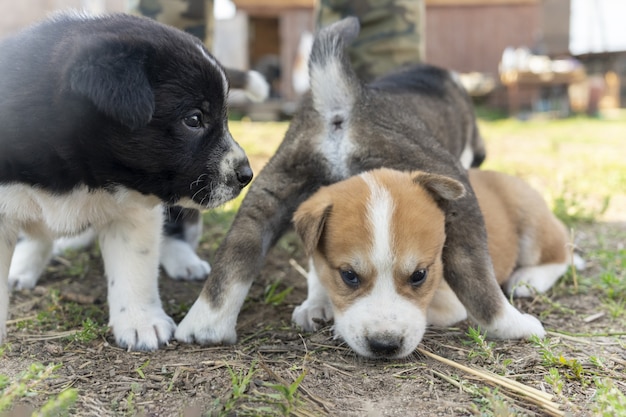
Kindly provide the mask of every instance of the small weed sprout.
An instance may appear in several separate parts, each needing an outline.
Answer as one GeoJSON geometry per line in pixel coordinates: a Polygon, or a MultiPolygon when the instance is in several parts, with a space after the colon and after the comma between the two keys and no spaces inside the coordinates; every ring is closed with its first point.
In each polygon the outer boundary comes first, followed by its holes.
{"type": "MultiPolygon", "coordinates": [[[[0,411],[4,411],[12,405],[14,401],[24,397],[36,395],[35,387],[46,380],[53,377],[54,372],[62,365],[58,364],[50,364],[46,366],[39,363],[33,363],[13,382],[6,376],[0,374],[0,411]]],[[[69,389],[62,392],[57,396],[51,398],[47,402],[38,412],[33,413],[34,416],[61,416],[66,415],[70,407],[76,402],[77,396],[77,391],[73,389],[69,389]]]]}
{"type": "Polygon", "coordinates": [[[551,386],[553,390],[556,395],[561,395],[564,386],[564,382],[557,368],[551,367],[553,368],[549,368],[548,373],[545,377],[546,382],[551,386]]]}
{"type": "Polygon", "coordinates": [[[143,370],[149,365],[150,361],[151,360],[147,360],[135,370],[139,376],[143,379],[147,379],[143,370]]]}
{"type": "Polygon", "coordinates": [[[470,359],[478,357],[490,361],[494,360],[494,349],[496,345],[495,342],[488,342],[486,339],[486,333],[481,332],[480,326],[475,328],[470,326],[466,334],[471,340],[463,343],[472,347],[468,355],[470,359]]]}
{"type": "Polygon", "coordinates": [[[277,290],[280,285],[282,281],[278,280],[271,284],[266,287],[264,294],[264,303],[270,305],[277,306],[283,303],[286,297],[293,291],[294,287],[288,287],[281,291],[277,290]]]}

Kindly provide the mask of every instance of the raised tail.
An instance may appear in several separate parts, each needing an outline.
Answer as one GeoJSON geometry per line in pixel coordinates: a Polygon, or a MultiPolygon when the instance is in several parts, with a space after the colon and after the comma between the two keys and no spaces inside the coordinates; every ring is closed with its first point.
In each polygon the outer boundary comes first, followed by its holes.
{"type": "Polygon", "coordinates": [[[338,118],[346,118],[359,93],[361,85],[351,65],[346,46],[354,40],[359,34],[360,26],[357,18],[349,17],[321,29],[316,35],[312,48],[309,63],[309,71],[314,107],[323,117],[329,121],[338,118]]]}

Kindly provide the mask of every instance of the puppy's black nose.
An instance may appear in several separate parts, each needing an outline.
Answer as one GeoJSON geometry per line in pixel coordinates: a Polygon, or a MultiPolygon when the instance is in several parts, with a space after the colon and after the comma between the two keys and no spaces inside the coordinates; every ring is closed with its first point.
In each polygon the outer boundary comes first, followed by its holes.
{"type": "Polygon", "coordinates": [[[402,338],[395,336],[385,335],[381,336],[367,337],[367,342],[370,350],[375,356],[384,357],[392,357],[398,353],[402,345],[402,338]]]}
{"type": "Polygon", "coordinates": [[[253,172],[249,165],[247,160],[243,161],[235,170],[237,179],[242,188],[250,183],[253,177],[253,172]]]}

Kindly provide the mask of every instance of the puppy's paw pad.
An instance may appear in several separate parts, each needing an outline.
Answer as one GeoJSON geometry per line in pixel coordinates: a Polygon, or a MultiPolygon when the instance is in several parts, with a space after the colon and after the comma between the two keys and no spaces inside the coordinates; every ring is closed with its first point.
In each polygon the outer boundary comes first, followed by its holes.
{"type": "Polygon", "coordinates": [[[109,324],[113,331],[117,344],[121,347],[134,351],[153,351],[166,344],[170,341],[176,328],[174,321],[159,308],[153,308],[140,310],[136,309],[127,309],[112,317],[109,324]]]}
{"type": "Polygon", "coordinates": [[[317,304],[305,302],[294,309],[292,316],[292,322],[307,332],[312,332],[317,330],[320,326],[320,322],[328,322],[333,318],[333,314],[331,306],[327,304],[317,304]]]}

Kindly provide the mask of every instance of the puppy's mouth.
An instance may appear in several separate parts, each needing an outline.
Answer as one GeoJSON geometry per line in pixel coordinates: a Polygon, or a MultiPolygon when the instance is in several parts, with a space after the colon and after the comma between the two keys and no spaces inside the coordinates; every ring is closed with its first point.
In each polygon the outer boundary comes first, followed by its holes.
{"type": "Polygon", "coordinates": [[[192,194],[190,198],[182,198],[177,204],[184,207],[200,209],[208,209],[217,207],[237,197],[240,193],[251,181],[253,177],[253,173],[246,158],[226,175],[222,175],[218,180],[212,180],[208,174],[201,175],[197,180],[192,183],[190,187],[192,194]]]}

